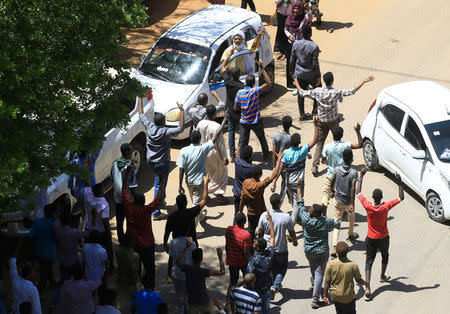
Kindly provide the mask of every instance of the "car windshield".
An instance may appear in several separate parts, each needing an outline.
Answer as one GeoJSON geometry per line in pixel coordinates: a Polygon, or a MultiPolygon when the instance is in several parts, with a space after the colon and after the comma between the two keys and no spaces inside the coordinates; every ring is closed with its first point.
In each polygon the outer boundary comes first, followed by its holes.
{"type": "Polygon", "coordinates": [[[436,154],[438,156],[439,160],[443,162],[450,163],[450,120],[445,120],[447,121],[443,121],[425,125],[426,130],[430,139],[436,154]]]}
{"type": "Polygon", "coordinates": [[[200,84],[203,80],[207,68],[210,60],[211,53],[211,49],[193,44],[173,39],[163,38],[158,41],[156,45],[145,59],[139,69],[145,74],[159,79],[164,81],[168,81],[183,84],[200,84]]]}

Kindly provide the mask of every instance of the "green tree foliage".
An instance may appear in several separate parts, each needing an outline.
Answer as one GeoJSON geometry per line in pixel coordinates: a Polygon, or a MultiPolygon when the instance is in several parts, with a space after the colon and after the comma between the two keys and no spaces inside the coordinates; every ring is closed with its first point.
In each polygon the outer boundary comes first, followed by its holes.
{"type": "Polygon", "coordinates": [[[139,0],[104,0],[100,1],[84,0],[36,0],[32,1],[12,0],[1,0],[0,5],[0,193],[0,207],[1,211],[12,210],[10,202],[31,197],[37,187],[46,188],[53,177],[76,170],[68,163],[66,152],[84,149],[91,153],[101,147],[104,133],[112,127],[125,125],[128,120],[128,109],[117,102],[117,95],[129,97],[143,92],[140,84],[127,75],[128,64],[119,59],[120,48],[127,40],[120,26],[144,24],[146,17],[145,9],[139,0]]]}

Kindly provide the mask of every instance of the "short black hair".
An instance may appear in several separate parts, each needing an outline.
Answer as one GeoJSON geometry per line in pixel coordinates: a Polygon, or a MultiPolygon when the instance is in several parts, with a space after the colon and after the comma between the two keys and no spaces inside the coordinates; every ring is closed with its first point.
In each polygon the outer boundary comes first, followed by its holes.
{"type": "Polygon", "coordinates": [[[373,199],[378,200],[376,201],[380,201],[382,199],[383,195],[382,190],[378,188],[376,189],[374,189],[372,195],[373,199]]]}
{"type": "Polygon", "coordinates": [[[127,247],[131,247],[133,244],[134,239],[134,235],[132,233],[127,231],[122,237],[120,244],[127,247]]]}
{"type": "Polygon", "coordinates": [[[92,243],[96,243],[100,244],[102,241],[102,235],[99,231],[94,229],[94,230],[91,231],[89,235],[89,242],[92,243]]]}
{"type": "Polygon", "coordinates": [[[262,168],[259,166],[253,166],[252,170],[251,171],[251,178],[258,179],[262,176],[262,168]]]}
{"type": "Polygon", "coordinates": [[[330,86],[332,85],[334,81],[334,77],[332,73],[333,72],[327,72],[323,75],[323,79],[326,85],[326,86],[330,86]]]}
{"type": "Polygon", "coordinates": [[[33,268],[32,264],[28,261],[25,261],[22,265],[20,275],[21,273],[21,277],[26,278],[27,278],[32,275],[33,268]]]}
{"type": "Polygon", "coordinates": [[[199,105],[206,106],[206,105],[208,102],[208,97],[206,93],[202,93],[198,95],[197,101],[199,105]]]}
{"type": "Polygon", "coordinates": [[[142,193],[135,193],[134,196],[134,200],[135,204],[141,205],[144,206],[145,204],[145,195],[142,193]]]}
{"type": "Polygon", "coordinates": [[[102,184],[98,183],[93,186],[92,191],[95,197],[102,197],[104,194],[104,192],[102,184]]]}
{"type": "Polygon", "coordinates": [[[20,304],[19,311],[20,314],[31,314],[32,312],[32,306],[31,302],[24,302],[20,304]]]}
{"type": "Polygon", "coordinates": [[[325,205],[319,204],[314,204],[312,205],[314,213],[314,214],[318,216],[322,216],[325,211],[326,207],[325,205]]]}
{"type": "Polygon", "coordinates": [[[343,152],[343,160],[346,165],[350,165],[352,163],[353,159],[353,154],[352,150],[347,148],[343,152]]]}
{"type": "Polygon", "coordinates": [[[216,108],[215,106],[211,104],[206,107],[206,114],[209,119],[213,119],[215,116],[216,112],[216,108]]]}
{"type": "Polygon", "coordinates": [[[339,126],[338,126],[332,129],[333,140],[335,141],[338,141],[342,139],[343,135],[343,128],[339,126]]]}
{"type": "Polygon", "coordinates": [[[201,140],[201,133],[199,131],[195,130],[194,129],[191,133],[190,137],[191,143],[195,144],[199,144],[201,140]]]}
{"type": "Polygon", "coordinates": [[[282,118],[282,122],[283,128],[287,133],[289,130],[289,129],[292,125],[292,117],[290,116],[285,116],[282,118]]]}
{"type": "Polygon", "coordinates": [[[265,250],[267,246],[267,241],[263,238],[256,238],[255,241],[257,241],[257,251],[261,251],[260,252],[265,250]]]}
{"type": "Polygon", "coordinates": [[[192,251],[192,256],[193,264],[198,264],[202,261],[203,257],[203,250],[201,248],[197,248],[192,251]]]}
{"type": "Polygon", "coordinates": [[[302,27],[302,34],[305,39],[311,39],[312,33],[312,29],[310,25],[308,24],[307,24],[302,27]]]}
{"type": "Polygon", "coordinates": [[[163,126],[165,123],[165,116],[161,113],[158,112],[154,113],[154,124],[157,126],[163,126]]]}
{"type": "Polygon", "coordinates": [[[250,75],[247,75],[246,79],[246,83],[245,85],[249,87],[253,87],[255,84],[255,76],[252,74],[248,74],[250,75]]]}
{"type": "Polygon", "coordinates": [[[132,149],[131,144],[127,143],[125,143],[120,146],[120,149],[122,156],[126,156],[128,152],[130,152],[132,149]]]}
{"type": "Polygon", "coordinates": [[[53,216],[54,212],[54,208],[53,204],[46,204],[44,208],[44,212],[45,218],[50,218],[50,220],[53,216]]]}
{"type": "Polygon", "coordinates": [[[236,80],[239,80],[240,78],[240,76],[241,72],[239,67],[234,67],[230,69],[232,77],[236,80]]]}
{"type": "Polygon", "coordinates": [[[338,242],[337,242],[335,249],[336,249],[336,252],[339,257],[343,257],[346,256],[349,249],[347,243],[342,241],[338,242]]]}
{"type": "Polygon", "coordinates": [[[248,145],[245,145],[240,148],[240,158],[246,161],[250,161],[252,159],[253,155],[253,150],[252,146],[248,145]]]}
{"type": "Polygon", "coordinates": [[[295,133],[291,135],[291,146],[294,147],[300,146],[299,145],[301,141],[301,137],[300,134],[296,133],[295,133]]]}
{"type": "Polygon", "coordinates": [[[185,194],[179,194],[176,198],[176,204],[178,208],[178,209],[182,209],[182,210],[186,209],[187,205],[187,198],[185,194]]]}
{"type": "Polygon", "coordinates": [[[247,219],[245,214],[242,212],[238,212],[235,216],[235,218],[236,224],[240,226],[245,225],[247,219]]]}
{"type": "Polygon", "coordinates": [[[272,206],[272,208],[277,209],[279,209],[281,205],[281,198],[279,194],[277,193],[273,193],[270,198],[270,202],[272,206]]]}

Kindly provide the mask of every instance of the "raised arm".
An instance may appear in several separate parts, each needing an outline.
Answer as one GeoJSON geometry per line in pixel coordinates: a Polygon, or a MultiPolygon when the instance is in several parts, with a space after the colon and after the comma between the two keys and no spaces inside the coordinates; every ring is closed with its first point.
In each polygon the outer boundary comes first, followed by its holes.
{"type": "Polygon", "coordinates": [[[284,155],[284,153],[282,152],[280,152],[277,154],[278,158],[277,163],[272,172],[271,176],[269,178],[270,182],[271,182],[277,177],[279,170],[281,162],[281,160],[284,155]]]}
{"type": "Polygon", "coordinates": [[[397,182],[399,191],[398,192],[398,198],[402,201],[404,198],[404,193],[402,183],[401,176],[397,173],[395,173],[395,178],[397,182]]]}
{"type": "Polygon", "coordinates": [[[224,275],[225,273],[225,268],[223,258],[223,252],[221,248],[218,248],[216,249],[219,261],[220,266],[220,270],[219,271],[215,270],[211,270],[210,273],[211,276],[217,276],[224,275]]]}
{"type": "Polygon", "coordinates": [[[212,90],[214,91],[211,91],[211,93],[215,99],[216,99],[218,103],[221,103],[222,101],[218,94],[216,90],[212,90]]]}
{"type": "Polygon", "coordinates": [[[273,222],[272,218],[269,211],[267,211],[266,219],[267,219],[270,225],[270,246],[273,247],[275,246],[275,234],[273,222]]]}
{"type": "Polygon", "coordinates": [[[199,203],[200,208],[203,209],[206,203],[208,196],[208,184],[210,180],[208,175],[207,175],[203,177],[203,188],[202,199],[199,203]]]}
{"type": "Polygon", "coordinates": [[[370,82],[374,80],[374,76],[372,75],[370,75],[370,76],[363,80],[357,85],[354,88],[355,92],[359,90],[364,84],[370,82]]]}
{"type": "Polygon", "coordinates": [[[226,66],[230,58],[234,53],[234,48],[232,45],[229,53],[223,61],[221,65],[221,73],[222,73],[227,70],[226,66]]]}
{"type": "Polygon", "coordinates": [[[318,140],[318,118],[316,115],[313,120],[314,126],[314,135],[312,140],[308,143],[309,147],[309,151],[310,150],[314,147],[318,140]]]}
{"type": "MultiPolygon", "coordinates": [[[[281,163],[277,174],[274,180],[273,181],[271,188],[271,192],[274,193],[276,189],[276,184],[278,179],[284,168],[284,164],[282,163],[281,163]]],[[[275,164],[274,162],[273,164],[275,164]]]]}
{"type": "Polygon", "coordinates": [[[215,144],[222,132],[225,124],[228,118],[228,114],[229,113],[225,112],[222,122],[219,129],[214,133],[212,140],[213,143],[215,144]]]}
{"type": "Polygon", "coordinates": [[[359,195],[357,194],[361,193],[362,188],[362,184],[364,176],[366,173],[368,169],[367,166],[360,171],[358,183],[356,185],[356,194],[359,195]]]}
{"type": "Polygon", "coordinates": [[[265,34],[265,30],[263,27],[258,34],[256,38],[253,42],[251,48],[250,46],[250,51],[254,52],[258,50],[259,48],[262,36],[265,34]]]}
{"type": "Polygon", "coordinates": [[[258,66],[259,65],[264,78],[264,84],[260,86],[263,91],[265,90],[271,86],[272,82],[265,69],[263,66],[263,62],[261,59],[257,61],[258,66]]]}
{"type": "Polygon", "coordinates": [[[179,127],[182,129],[184,129],[185,119],[185,114],[183,104],[179,104],[177,101],[177,105],[180,111],[180,118],[179,127]]]}
{"type": "Polygon", "coordinates": [[[142,97],[138,97],[138,112],[139,114],[143,114],[144,113],[143,108],[143,106],[142,97]]]}
{"type": "Polygon", "coordinates": [[[360,132],[361,126],[358,122],[354,127],[354,129],[357,135],[358,141],[358,143],[356,144],[352,143],[351,146],[352,149],[357,149],[362,148],[363,144],[363,140],[360,132]]]}

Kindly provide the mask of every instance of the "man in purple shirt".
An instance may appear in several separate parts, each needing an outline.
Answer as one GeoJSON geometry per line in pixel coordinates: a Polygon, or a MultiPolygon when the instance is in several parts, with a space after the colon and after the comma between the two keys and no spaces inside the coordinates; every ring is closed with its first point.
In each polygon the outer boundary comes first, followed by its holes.
{"type": "Polygon", "coordinates": [[[152,213],[153,219],[158,220],[162,219],[166,216],[160,212],[161,206],[164,205],[166,185],[170,168],[170,149],[172,136],[176,135],[182,132],[184,128],[184,109],[182,104],[178,104],[178,108],[180,111],[179,127],[171,128],[165,126],[165,118],[163,114],[159,113],[154,114],[154,120],[152,123],[144,114],[142,98],[138,98],[138,109],[140,121],[142,122],[146,129],[147,162],[152,168],[155,176],[154,189],[154,197],[155,199],[160,188],[162,188],[164,193],[159,208],[152,213]],[[162,181],[164,182],[162,187],[160,187],[162,181]]]}
{"type": "Polygon", "coordinates": [[[241,198],[242,190],[242,182],[251,177],[251,173],[253,166],[252,164],[253,152],[252,146],[246,145],[240,149],[240,153],[239,157],[235,159],[235,176],[234,183],[232,191],[233,191],[234,197],[235,215],[239,210],[239,206],[241,198]]]}

